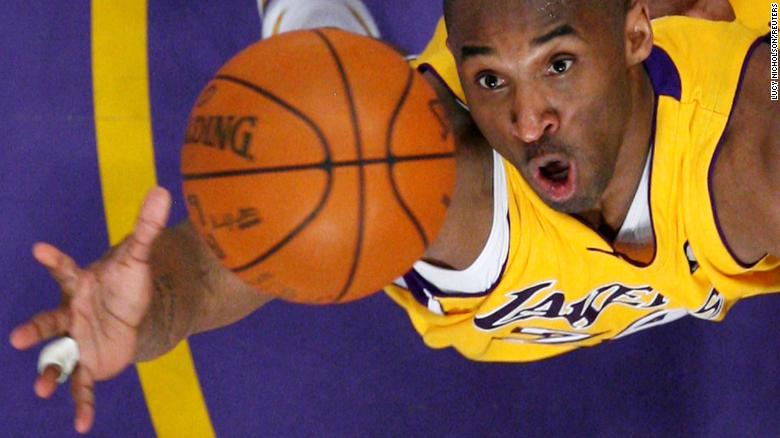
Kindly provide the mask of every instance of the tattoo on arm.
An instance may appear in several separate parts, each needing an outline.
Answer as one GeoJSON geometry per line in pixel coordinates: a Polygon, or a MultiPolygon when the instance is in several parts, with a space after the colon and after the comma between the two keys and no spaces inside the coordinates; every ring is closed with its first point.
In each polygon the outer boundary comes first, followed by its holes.
{"type": "Polygon", "coordinates": [[[153,280],[155,293],[159,298],[154,301],[153,314],[153,321],[160,331],[164,336],[166,346],[171,346],[176,340],[173,332],[176,307],[176,295],[174,289],[174,284],[172,278],[166,274],[162,274],[153,280]]]}

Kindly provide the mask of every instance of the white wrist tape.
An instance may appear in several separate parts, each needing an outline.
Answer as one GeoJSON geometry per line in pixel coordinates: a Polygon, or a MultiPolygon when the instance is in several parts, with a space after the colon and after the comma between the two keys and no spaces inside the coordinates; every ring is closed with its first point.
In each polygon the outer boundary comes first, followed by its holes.
{"type": "Polygon", "coordinates": [[[69,337],[63,337],[46,345],[40,352],[38,363],[38,373],[42,374],[47,367],[51,365],[57,366],[60,370],[60,374],[57,380],[58,384],[65,382],[73,371],[79,359],[79,351],[78,346],[75,340],[69,337]]]}

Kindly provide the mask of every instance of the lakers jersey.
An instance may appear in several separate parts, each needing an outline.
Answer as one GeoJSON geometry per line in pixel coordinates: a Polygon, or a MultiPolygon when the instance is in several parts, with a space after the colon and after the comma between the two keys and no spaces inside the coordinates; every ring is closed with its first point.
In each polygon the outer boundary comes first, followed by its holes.
{"type": "MultiPolygon", "coordinates": [[[[462,102],[465,102],[465,97],[458,77],[456,65],[453,57],[446,45],[447,37],[446,26],[442,17],[437,24],[433,37],[421,55],[413,61],[413,65],[423,70],[433,70],[447,85],[455,97],[462,102]]],[[[769,30],[771,5],[775,0],[729,0],[736,15],[736,20],[746,27],[756,30],[760,34],[766,34],[769,30]]]]}
{"type": "MultiPolygon", "coordinates": [[[[747,57],[761,39],[761,32],[736,23],[702,21],[683,17],[668,17],[654,22],[656,44],[645,65],[656,95],[656,113],[651,149],[644,178],[647,188],[645,195],[654,253],[649,263],[639,264],[618,253],[609,242],[575,218],[551,209],[539,198],[512,165],[498,157],[494,173],[494,223],[487,247],[496,246],[489,257],[482,253],[475,263],[491,280],[478,288],[460,281],[441,282],[448,275],[436,275],[440,269],[421,263],[386,290],[389,296],[407,311],[413,324],[428,346],[435,348],[452,347],[471,359],[486,361],[533,361],[615,339],[689,315],[719,321],[740,297],[780,290],[780,260],[769,257],[750,267],[737,262],[720,236],[709,189],[711,166],[731,113],[747,57]]],[[[434,41],[418,62],[421,68],[433,69],[462,101],[454,64],[442,40],[434,41]]],[[[464,273],[451,271],[448,276],[455,278],[464,273]]]]}

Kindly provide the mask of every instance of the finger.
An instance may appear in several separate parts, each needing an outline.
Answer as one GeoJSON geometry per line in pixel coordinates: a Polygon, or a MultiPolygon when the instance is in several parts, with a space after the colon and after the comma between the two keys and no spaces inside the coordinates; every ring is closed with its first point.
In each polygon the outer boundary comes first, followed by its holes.
{"type": "Polygon", "coordinates": [[[71,295],[75,288],[78,277],[81,270],[72,258],[55,247],[49,244],[38,242],[33,247],[33,255],[50,273],[60,285],[66,294],[71,295]]]}
{"type": "Polygon", "coordinates": [[[148,193],[142,206],[133,232],[129,239],[127,252],[131,258],[144,263],[148,261],[149,255],[151,251],[151,245],[164,228],[167,222],[171,207],[171,198],[169,192],[161,187],[156,187],[148,193]]]}
{"type": "Polygon", "coordinates": [[[9,341],[13,347],[19,350],[26,350],[42,342],[54,337],[64,335],[68,330],[71,324],[71,313],[66,309],[55,309],[57,310],[43,312],[36,315],[27,322],[14,328],[9,337],[9,341]]]}
{"type": "Polygon", "coordinates": [[[47,399],[51,397],[57,388],[57,380],[61,372],[59,367],[55,365],[51,365],[46,368],[42,374],[38,376],[34,384],[34,391],[37,396],[44,399],[47,399]]]}
{"type": "Polygon", "coordinates": [[[94,423],[95,407],[94,380],[86,368],[80,366],[74,371],[71,389],[71,394],[76,406],[76,410],[74,424],[76,431],[82,434],[88,433],[94,423]]]}

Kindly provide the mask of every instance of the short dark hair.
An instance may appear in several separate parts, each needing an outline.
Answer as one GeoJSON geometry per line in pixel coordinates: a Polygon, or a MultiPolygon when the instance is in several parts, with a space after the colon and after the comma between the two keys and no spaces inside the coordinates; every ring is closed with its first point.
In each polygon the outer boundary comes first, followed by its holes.
{"type": "MultiPolygon", "coordinates": [[[[456,0],[443,0],[443,13],[445,21],[445,25],[449,28],[450,18],[452,13],[452,9],[454,4],[456,0]]],[[[627,12],[633,0],[623,0],[624,12],[627,12]]]]}
{"type": "Polygon", "coordinates": [[[450,19],[452,6],[454,0],[443,0],[443,14],[445,21],[445,25],[449,26],[450,19]]]}

